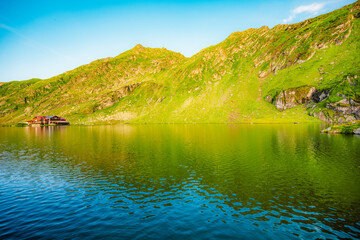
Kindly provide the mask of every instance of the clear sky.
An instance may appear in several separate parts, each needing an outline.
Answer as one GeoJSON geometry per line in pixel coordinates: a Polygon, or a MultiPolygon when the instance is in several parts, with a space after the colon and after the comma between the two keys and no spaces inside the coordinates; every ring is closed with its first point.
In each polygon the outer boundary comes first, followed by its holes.
{"type": "Polygon", "coordinates": [[[38,78],[48,78],[100,58],[112,57],[132,48],[139,43],[147,47],[164,47],[173,51],[179,52],[188,57],[204,48],[222,41],[233,32],[260,27],[264,25],[272,27],[278,24],[298,22],[336,9],[348,4],[355,2],[355,0],[288,0],[284,1],[274,0],[232,1],[228,0],[204,1],[200,0],[168,1],[72,0],[0,0],[0,82],[38,78]]]}

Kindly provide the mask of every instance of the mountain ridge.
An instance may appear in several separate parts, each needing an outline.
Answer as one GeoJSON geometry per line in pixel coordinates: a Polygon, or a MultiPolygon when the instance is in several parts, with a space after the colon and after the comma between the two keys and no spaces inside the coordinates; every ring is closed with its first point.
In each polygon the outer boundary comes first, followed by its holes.
{"type": "MultiPolygon", "coordinates": [[[[359,5],[359,1],[335,11],[295,24],[276,25],[272,28],[264,27],[231,33],[224,41],[204,49],[190,57],[162,48],[148,48],[138,44],[131,49],[111,58],[100,59],[45,80],[34,79],[0,84],[0,122],[5,123],[23,121],[35,115],[53,114],[63,116],[76,123],[154,122],[275,122],[314,121],[314,114],[300,104],[279,113],[275,102],[278,95],[289,89],[295,89],[307,86],[316,88],[318,92],[330,91],[329,99],[339,93],[356,102],[360,100],[358,78],[360,66],[359,61],[356,57],[359,52],[359,5]],[[339,84],[342,80],[350,77],[355,84],[346,84],[340,89],[339,84]]],[[[324,103],[315,103],[315,109],[319,110],[324,103]]],[[[357,118],[356,113],[351,113],[352,117],[357,118]]],[[[337,119],[345,117],[339,115],[337,119]]]]}

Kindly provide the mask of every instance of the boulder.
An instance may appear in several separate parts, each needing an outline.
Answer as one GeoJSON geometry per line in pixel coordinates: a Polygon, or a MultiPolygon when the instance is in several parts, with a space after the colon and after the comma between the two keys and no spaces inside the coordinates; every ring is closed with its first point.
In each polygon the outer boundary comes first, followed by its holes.
{"type": "Polygon", "coordinates": [[[327,122],[332,122],[330,118],[322,111],[317,112],[313,113],[313,116],[317,118],[322,121],[327,122]]]}
{"type": "Polygon", "coordinates": [[[321,131],[321,133],[328,133],[331,129],[331,127],[329,127],[321,131]]]}
{"type": "Polygon", "coordinates": [[[353,133],[357,135],[360,135],[360,128],[356,128],[358,129],[354,129],[353,133]]]}
{"type": "Polygon", "coordinates": [[[273,98],[269,95],[265,97],[265,101],[266,101],[270,103],[272,103],[273,99],[273,98]]]}
{"type": "Polygon", "coordinates": [[[347,96],[343,94],[338,93],[334,94],[336,95],[343,98],[347,98],[347,96]]]}
{"type": "Polygon", "coordinates": [[[348,122],[352,122],[356,120],[356,118],[352,115],[344,115],[345,121],[348,122]]]}

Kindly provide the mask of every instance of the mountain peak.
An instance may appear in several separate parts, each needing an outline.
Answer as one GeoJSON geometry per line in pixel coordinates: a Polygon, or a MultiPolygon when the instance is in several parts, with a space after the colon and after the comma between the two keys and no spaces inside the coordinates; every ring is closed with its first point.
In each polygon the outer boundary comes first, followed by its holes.
{"type": "Polygon", "coordinates": [[[143,49],[144,48],[141,44],[137,44],[134,48],[135,49],[143,49]]]}
{"type": "Polygon", "coordinates": [[[136,46],[131,49],[134,53],[138,54],[143,52],[146,48],[140,44],[137,44],[136,46]]]}

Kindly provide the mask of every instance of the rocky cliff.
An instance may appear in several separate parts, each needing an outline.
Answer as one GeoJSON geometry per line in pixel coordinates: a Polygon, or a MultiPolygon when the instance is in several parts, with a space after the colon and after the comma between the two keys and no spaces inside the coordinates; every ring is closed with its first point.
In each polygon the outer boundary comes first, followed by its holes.
{"type": "Polygon", "coordinates": [[[334,93],[332,89],[320,91],[313,87],[306,86],[293,89],[283,90],[274,99],[268,95],[265,100],[273,104],[280,111],[302,105],[308,110],[309,115],[330,123],[335,123],[342,124],[346,122],[351,122],[356,120],[360,120],[360,102],[357,101],[350,97],[340,93],[334,93]],[[335,98],[329,96],[333,96],[335,94],[335,98]]]}

